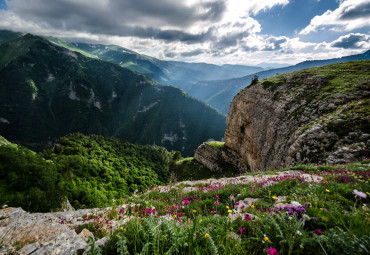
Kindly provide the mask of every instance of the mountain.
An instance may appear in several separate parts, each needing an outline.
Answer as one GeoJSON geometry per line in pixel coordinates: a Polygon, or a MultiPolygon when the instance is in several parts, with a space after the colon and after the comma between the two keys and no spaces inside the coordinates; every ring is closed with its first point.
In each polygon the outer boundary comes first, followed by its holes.
{"type": "Polygon", "coordinates": [[[232,100],[227,118],[227,127],[224,138],[225,143],[222,154],[204,145],[197,149],[194,159],[216,159],[202,164],[217,169],[217,159],[222,158],[240,169],[247,169],[255,171],[279,169],[301,164],[334,164],[360,161],[370,157],[370,144],[369,137],[370,123],[369,119],[370,113],[369,101],[370,91],[370,60],[363,60],[340,63],[311,68],[286,74],[281,74],[265,79],[243,89],[232,100]],[[205,157],[208,152],[213,154],[205,157]]]}
{"type": "Polygon", "coordinates": [[[19,32],[15,32],[7,30],[0,30],[0,44],[5,42],[11,40],[21,37],[23,34],[19,32]]]}
{"type": "Polygon", "coordinates": [[[335,63],[362,60],[370,60],[370,50],[369,50],[361,54],[325,60],[319,60],[305,61],[292,66],[262,71],[239,78],[228,79],[215,81],[200,81],[189,88],[188,93],[214,107],[223,113],[227,114],[231,100],[239,91],[250,84],[252,79],[256,74],[261,80],[277,74],[281,74],[301,70],[307,68],[321,66],[335,63]]]}
{"type": "Polygon", "coordinates": [[[81,132],[87,134],[97,134],[117,137],[130,142],[164,146],[170,150],[179,150],[186,155],[190,155],[201,142],[211,139],[220,139],[223,135],[225,128],[225,117],[205,104],[190,97],[178,88],[161,85],[150,79],[114,64],[99,59],[87,57],[81,54],[56,45],[40,37],[28,34],[19,38],[0,44],[0,134],[9,139],[29,146],[33,144],[52,144],[57,138],[72,132],[81,132]]]}

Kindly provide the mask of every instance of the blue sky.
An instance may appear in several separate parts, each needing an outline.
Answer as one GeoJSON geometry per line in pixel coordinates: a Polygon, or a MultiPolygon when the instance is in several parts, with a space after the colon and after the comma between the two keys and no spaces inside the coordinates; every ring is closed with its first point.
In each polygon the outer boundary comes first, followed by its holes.
{"type": "Polygon", "coordinates": [[[0,9],[7,9],[7,6],[4,0],[0,0],[0,9]]]}
{"type": "Polygon", "coordinates": [[[105,0],[0,0],[0,28],[23,32],[60,37],[75,41],[109,44],[116,44],[160,59],[215,63],[220,64],[258,64],[262,62],[294,64],[309,59],[324,59],[362,53],[370,48],[370,0],[202,0],[127,0],[123,1],[105,0]]]}
{"type": "Polygon", "coordinates": [[[321,1],[311,0],[292,0],[285,6],[277,5],[265,12],[261,12],[257,15],[255,17],[260,23],[262,26],[262,33],[270,34],[276,36],[282,35],[291,37],[304,28],[309,24],[311,19],[315,16],[323,13],[328,10],[335,10],[338,6],[338,2],[335,0],[325,0],[321,1]]]}

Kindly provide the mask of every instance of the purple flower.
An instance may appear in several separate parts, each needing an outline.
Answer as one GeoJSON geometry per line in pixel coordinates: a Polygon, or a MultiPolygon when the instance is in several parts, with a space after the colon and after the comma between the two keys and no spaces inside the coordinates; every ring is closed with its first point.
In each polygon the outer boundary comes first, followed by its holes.
{"type": "Polygon", "coordinates": [[[358,191],[355,189],[353,192],[356,196],[366,199],[367,196],[366,193],[358,191]]]}
{"type": "Polygon", "coordinates": [[[313,220],[317,220],[317,217],[312,217],[313,220]]]}
{"type": "Polygon", "coordinates": [[[270,255],[279,255],[277,250],[274,248],[273,248],[270,246],[271,247],[266,249],[266,250],[269,254],[270,255]]]}

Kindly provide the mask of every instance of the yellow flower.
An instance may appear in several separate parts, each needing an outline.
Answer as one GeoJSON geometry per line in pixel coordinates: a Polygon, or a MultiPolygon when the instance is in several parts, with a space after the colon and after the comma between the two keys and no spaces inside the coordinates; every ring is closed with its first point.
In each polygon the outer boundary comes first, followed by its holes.
{"type": "Polygon", "coordinates": [[[123,230],[123,227],[120,227],[120,230],[123,230]]]}
{"type": "Polygon", "coordinates": [[[255,206],[253,205],[251,205],[251,207],[253,210],[255,206]]]}
{"type": "Polygon", "coordinates": [[[173,217],[176,218],[178,216],[174,214],[173,217]]]}
{"type": "Polygon", "coordinates": [[[193,213],[196,213],[196,210],[193,210],[193,213]]]}
{"type": "Polygon", "coordinates": [[[232,209],[231,211],[229,208],[228,213],[232,213],[232,209]]]}
{"type": "Polygon", "coordinates": [[[204,237],[207,238],[211,237],[210,236],[207,232],[204,237]]]}
{"type": "Polygon", "coordinates": [[[229,209],[229,206],[226,206],[226,209],[229,209]]]}
{"type": "Polygon", "coordinates": [[[368,195],[370,195],[370,193],[368,192],[365,193],[368,195]]]}
{"type": "Polygon", "coordinates": [[[326,192],[330,192],[330,190],[326,189],[326,192]]]}
{"type": "Polygon", "coordinates": [[[200,219],[199,222],[200,224],[202,221],[202,219],[200,219]]]}
{"type": "Polygon", "coordinates": [[[279,199],[275,196],[271,197],[275,200],[279,199]]]}
{"type": "Polygon", "coordinates": [[[269,238],[268,237],[264,237],[264,241],[271,243],[269,242],[271,242],[269,238]]]}
{"type": "Polygon", "coordinates": [[[369,213],[364,213],[367,215],[369,215],[369,213]]]}

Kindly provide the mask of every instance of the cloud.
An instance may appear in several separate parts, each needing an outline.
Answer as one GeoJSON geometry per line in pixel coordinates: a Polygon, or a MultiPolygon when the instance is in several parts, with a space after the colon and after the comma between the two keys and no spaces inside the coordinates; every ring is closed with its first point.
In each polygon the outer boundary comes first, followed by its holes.
{"type": "MultiPolygon", "coordinates": [[[[150,56],[170,60],[205,62],[221,64],[230,63],[248,64],[253,65],[262,62],[290,63],[294,64],[309,58],[322,59],[360,53],[367,47],[365,41],[370,39],[362,34],[350,34],[337,38],[331,42],[323,42],[318,39],[316,43],[303,41],[298,37],[291,38],[283,36],[263,34],[262,28],[255,15],[261,12],[266,12],[277,6],[283,7],[289,4],[289,0],[186,0],[180,1],[166,0],[65,0],[7,0],[8,10],[0,10],[0,28],[23,32],[69,38],[76,42],[80,41],[92,43],[111,44],[119,45],[150,56]]],[[[369,0],[345,0],[338,3],[339,7],[333,11],[328,11],[322,15],[314,18],[306,29],[309,33],[326,27],[327,23],[331,28],[344,30],[361,26],[369,22],[369,0]]]]}
{"type": "Polygon", "coordinates": [[[195,49],[197,50],[193,50],[188,52],[184,52],[180,54],[183,57],[191,57],[199,55],[205,52],[201,49],[195,49]]]}
{"type": "Polygon", "coordinates": [[[336,31],[349,31],[360,28],[370,26],[370,4],[369,0],[344,0],[346,1],[341,1],[339,7],[333,11],[328,10],[323,14],[319,16],[316,16],[311,20],[309,25],[300,31],[300,34],[303,35],[308,34],[312,32],[316,32],[320,29],[325,29],[325,27],[331,27],[331,30],[336,31]]]}
{"type": "MultiPolygon", "coordinates": [[[[195,25],[205,23],[216,23],[221,19],[226,8],[224,1],[220,0],[199,0],[196,4],[190,5],[183,1],[161,0],[126,0],[124,1],[96,0],[85,1],[81,0],[35,0],[31,1],[25,0],[12,0],[7,2],[8,6],[8,10],[5,14],[5,18],[15,18],[19,20],[18,24],[26,21],[35,24],[43,29],[67,31],[82,31],[87,33],[126,36],[131,36],[143,38],[151,38],[168,41],[183,41],[191,43],[198,41],[202,41],[207,39],[207,31],[199,33],[191,33],[186,31],[195,25]]],[[[17,24],[12,25],[17,28],[17,24]]]]}
{"type": "Polygon", "coordinates": [[[367,34],[355,33],[350,33],[350,34],[343,36],[340,37],[336,40],[331,43],[331,46],[334,47],[346,49],[358,49],[363,48],[367,49],[370,48],[370,36],[366,35],[367,34]]]}
{"type": "Polygon", "coordinates": [[[282,44],[286,43],[288,39],[288,38],[283,36],[281,37],[271,37],[266,40],[266,42],[267,44],[263,50],[268,51],[278,50],[282,49],[282,44]]]}

